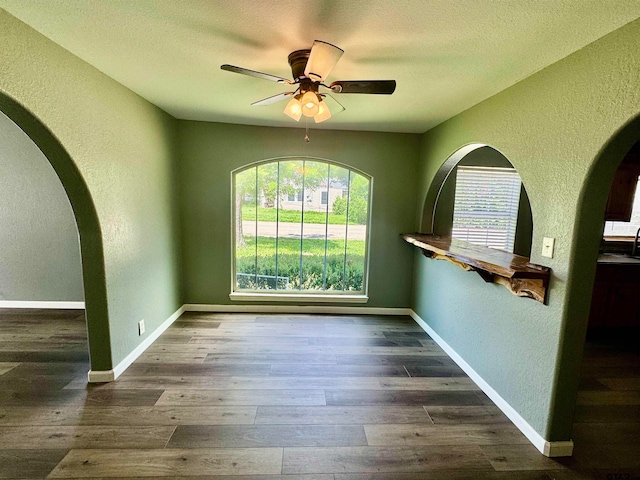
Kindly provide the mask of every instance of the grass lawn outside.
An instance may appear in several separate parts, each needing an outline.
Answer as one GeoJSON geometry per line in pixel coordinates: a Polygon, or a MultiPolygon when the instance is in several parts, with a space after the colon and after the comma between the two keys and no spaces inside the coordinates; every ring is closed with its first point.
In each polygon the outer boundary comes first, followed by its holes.
{"type": "Polygon", "coordinates": [[[283,290],[299,289],[308,290],[363,291],[365,240],[346,240],[346,263],[345,259],[345,240],[326,240],[326,263],[325,259],[325,239],[302,239],[302,273],[300,269],[301,249],[300,239],[279,238],[277,245],[277,268],[276,264],[276,238],[244,236],[245,246],[236,248],[237,288],[251,290],[274,289],[283,290]]]}
{"type": "MultiPolygon", "coordinates": [[[[258,221],[276,222],[274,221],[293,223],[300,223],[302,218],[300,210],[294,210],[280,209],[278,217],[276,217],[276,208],[270,208],[258,207],[258,221]]],[[[327,216],[326,212],[304,211],[304,223],[309,223],[324,224],[327,220],[327,216]]],[[[245,205],[242,206],[242,220],[256,221],[256,207],[253,205],[245,205]]],[[[344,225],[346,221],[346,215],[339,215],[329,212],[328,215],[328,223],[344,225]]],[[[359,224],[351,220],[349,224],[354,225],[359,224]]]]}

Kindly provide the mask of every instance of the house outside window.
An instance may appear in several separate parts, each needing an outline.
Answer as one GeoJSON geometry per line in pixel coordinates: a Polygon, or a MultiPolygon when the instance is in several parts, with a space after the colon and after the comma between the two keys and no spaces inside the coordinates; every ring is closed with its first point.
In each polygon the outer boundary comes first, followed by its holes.
{"type": "Polygon", "coordinates": [[[371,179],[362,173],[344,166],[324,161],[303,159],[295,160],[288,159],[253,165],[233,173],[234,204],[233,275],[232,295],[239,292],[250,292],[278,294],[346,295],[366,295],[368,242],[371,189],[371,179]]]}

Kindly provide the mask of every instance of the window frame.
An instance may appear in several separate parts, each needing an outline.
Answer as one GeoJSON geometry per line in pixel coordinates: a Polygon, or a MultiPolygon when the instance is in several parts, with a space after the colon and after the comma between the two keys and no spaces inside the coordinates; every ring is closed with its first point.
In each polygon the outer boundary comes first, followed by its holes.
{"type": "Polygon", "coordinates": [[[370,255],[371,251],[370,246],[372,220],[374,177],[359,169],[346,164],[323,158],[303,156],[287,156],[267,159],[247,164],[235,169],[230,172],[230,203],[231,251],[230,289],[229,298],[235,301],[255,301],[288,302],[296,301],[310,303],[366,303],[369,299],[368,295],[370,255]],[[361,292],[344,291],[274,290],[235,290],[236,282],[236,215],[235,208],[236,184],[235,179],[237,174],[266,164],[287,161],[318,162],[346,169],[364,177],[369,181],[369,195],[366,218],[367,218],[364,249],[363,280],[363,287],[361,292]]]}

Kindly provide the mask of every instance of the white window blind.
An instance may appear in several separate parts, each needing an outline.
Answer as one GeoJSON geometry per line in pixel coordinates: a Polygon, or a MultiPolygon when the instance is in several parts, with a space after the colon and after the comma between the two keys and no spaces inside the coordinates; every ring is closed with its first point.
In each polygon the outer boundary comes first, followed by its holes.
{"type": "Polygon", "coordinates": [[[452,237],[474,244],[513,252],[521,186],[521,179],[514,168],[459,166],[457,172],[452,237]]]}

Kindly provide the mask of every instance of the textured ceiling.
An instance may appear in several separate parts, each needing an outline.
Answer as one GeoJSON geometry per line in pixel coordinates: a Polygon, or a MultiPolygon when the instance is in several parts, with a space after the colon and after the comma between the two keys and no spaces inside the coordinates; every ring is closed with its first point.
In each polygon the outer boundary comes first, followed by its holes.
{"type": "Polygon", "coordinates": [[[177,118],[208,121],[279,126],[301,126],[281,113],[286,103],[251,108],[254,101],[289,90],[286,86],[219,70],[220,65],[226,63],[291,78],[287,57],[291,51],[310,47],[315,38],[340,46],[346,52],[327,80],[397,79],[397,90],[392,96],[346,95],[336,96],[347,109],[316,128],[422,132],[500,91],[640,16],[640,0],[410,0],[360,1],[316,0],[299,1],[227,0],[0,0],[0,6],[65,48],[177,118]]]}

